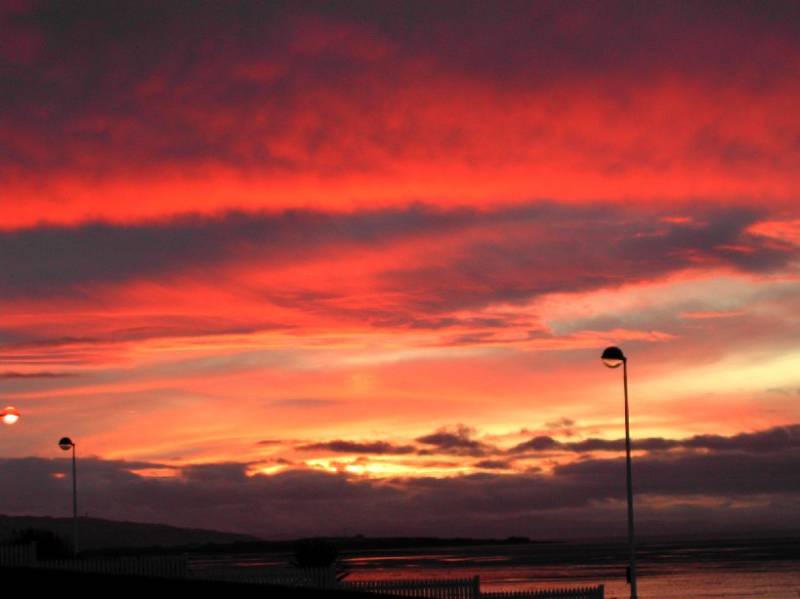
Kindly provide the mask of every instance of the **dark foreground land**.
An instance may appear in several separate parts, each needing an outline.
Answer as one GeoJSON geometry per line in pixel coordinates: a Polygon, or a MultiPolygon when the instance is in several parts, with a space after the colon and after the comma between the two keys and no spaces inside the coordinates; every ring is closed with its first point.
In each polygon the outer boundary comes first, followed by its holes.
{"type": "Polygon", "coordinates": [[[192,596],[208,593],[212,596],[263,599],[296,599],[317,597],[321,599],[374,599],[383,595],[353,591],[333,590],[298,589],[270,585],[212,581],[163,579],[113,575],[89,574],[27,568],[1,568],[0,572],[3,588],[7,591],[24,591],[26,595],[45,593],[45,597],[58,597],[59,593],[68,592],[67,596],[98,597],[106,598],[121,593],[135,595],[149,593],[176,593],[186,593],[192,596]]]}

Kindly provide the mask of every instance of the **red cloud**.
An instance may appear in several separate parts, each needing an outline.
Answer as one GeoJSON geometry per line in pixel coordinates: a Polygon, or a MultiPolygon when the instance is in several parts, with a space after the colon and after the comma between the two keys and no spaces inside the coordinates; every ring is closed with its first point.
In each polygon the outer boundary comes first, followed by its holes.
{"type": "Polygon", "coordinates": [[[191,19],[167,4],[140,2],[103,7],[42,1],[26,11],[3,15],[9,42],[32,63],[10,66],[7,77],[13,90],[0,105],[5,148],[0,167],[6,201],[0,207],[0,226],[10,228],[46,220],[69,223],[97,217],[117,221],[133,221],[187,212],[317,206],[329,209],[405,204],[411,199],[482,206],[546,197],[554,199],[680,202],[698,198],[724,201],[789,203],[800,191],[795,171],[799,149],[790,132],[798,130],[800,51],[793,7],[780,4],[771,9],[788,14],[772,21],[742,5],[715,5],[714,11],[673,4],[644,14],[625,3],[585,7],[522,5],[502,10],[486,5],[467,12],[447,3],[436,9],[410,5],[399,12],[353,8],[339,13],[287,5],[251,6],[246,19],[236,6],[211,10],[198,5],[191,19]]]}

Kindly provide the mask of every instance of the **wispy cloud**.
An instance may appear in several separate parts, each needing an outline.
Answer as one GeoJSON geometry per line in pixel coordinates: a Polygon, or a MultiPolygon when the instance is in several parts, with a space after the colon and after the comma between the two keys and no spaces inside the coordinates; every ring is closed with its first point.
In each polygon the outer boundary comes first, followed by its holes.
{"type": "Polygon", "coordinates": [[[10,371],[2,371],[0,374],[0,379],[14,380],[37,379],[49,379],[71,377],[78,375],[72,372],[37,371],[28,371],[24,372],[10,371]]]}
{"type": "Polygon", "coordinates": [[[383,441],[362,442],[341,440],[334,440],[332,441],[312,443],[297,446],[297,450],[311,452],[327,451],[339,453],[369,454],[374,455],[407,455],[415,452],[416,448],[411,445],[396,445],[383,441]]]}

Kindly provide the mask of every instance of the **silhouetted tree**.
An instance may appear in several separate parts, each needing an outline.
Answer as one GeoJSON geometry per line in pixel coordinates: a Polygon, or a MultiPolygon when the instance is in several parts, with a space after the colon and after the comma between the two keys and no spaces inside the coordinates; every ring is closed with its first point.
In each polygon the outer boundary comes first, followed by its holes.
{"type": "Polygon", "coordinates": [[[72,557],[72,551],[69,543],[59,535],[51,531],[33,528],[26,528],[28,529],[18,530],[13,532],[11,540],[12,544],[21,545],[25,545],[34,542],[36,545],[36,556],[38,560],[47,559],[62,559],[72,557]]]}
{"type": "Polygon", "coordinates": [[[339,552],[333,544],[323,539],[308,539],[299,542],[295,547],[294,553],[290,563],[297,568],[333,568],[336,573],[336,581],[342,581],[349,573],[343,566],[339,560],[339,552]]]}

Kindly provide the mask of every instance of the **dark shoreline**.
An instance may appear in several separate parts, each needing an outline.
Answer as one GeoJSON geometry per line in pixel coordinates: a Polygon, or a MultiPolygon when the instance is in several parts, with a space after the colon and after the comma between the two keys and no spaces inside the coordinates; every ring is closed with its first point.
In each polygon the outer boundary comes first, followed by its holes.
{"type": "MultiPolygon", "coordinates": [[[[327,539],[346,557],[364,554],[401,554],[411,552],[430,552],[498,547],[525,549],[524,553],[536,563],[562,563],[567,562],[598,563],[614,561],[627,555],[628,547],[625,541],[588,541],[584,542],[546,541],[517,542],[464,539],[327,539]]],[[[788,536],[768,539],[718,539],[696,540],[644,541],[637,544],[637,553],[642,559],[701,560],[759,561],[800,559],[800,537],[788,536]]],[[[220,543],[197,546],[139,548],[92,552],[96,555],[167,554],[186,554],[198,556],[276,554],[291,552],[297,542],[220,543]]]]}
{"type": "Polygon", "coordinates": [[[163,592],[212,594],[218,596],[252,597],[262,599],[266,596],[272,598],[298,599],[302,597],[317,597],[329,599],[362,599],[384,595],[343,590],[324,590],[305,588],[293,588],[264,584],[251,584],[244,582],[230,582],[184,579],[153,578],[118,575],[92,574],[33,568],[2,568],[0,571],[5,589],[23,590],[26,594],[41,592],[59,594],[72,591],[79,592],[84,596],[112,596],[123,590],[128,594],[163,592]]]}
{"type": "MultiPolygon", "coordinates": [[[[368,548],[341,550],[340,555],[343,566],[353,572],[368,573],[373,570],[393,570],[399,567],[405,568],[438,570],[453,569],[453,556],[458,558],[458,567],[478,573],[483,569],[497,567],[518,568],[581,567],[623,570],[628,558],[627,542],[609,542],[500,544],[447,545],[420,547],[368,548]],[[486,560],[500,555],[501,560],[486,560]]],[[[666,567],[694,567],[701,565],[716,568],[735,568],[744,564],[783,562],[800,562],[800,537],[783,537],[770,539],[732,539],[695,541],[650,541],[641,543],[637,549],[637,561],[642,571],[656,571],[666,567]]],[[[190,562],[201,568],[207,566],[258,568],[271,562],[273,567],[280,567],[281,562],[288,562],[290,552],[283,551],[244,553],[189,554],[190,562]]]]}

